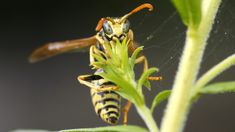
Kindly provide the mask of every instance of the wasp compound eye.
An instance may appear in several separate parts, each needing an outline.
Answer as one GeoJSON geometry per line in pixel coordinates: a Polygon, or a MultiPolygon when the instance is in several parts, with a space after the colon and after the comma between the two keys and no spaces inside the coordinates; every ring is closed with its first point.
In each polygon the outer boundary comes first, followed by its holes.
{"type": "Polygon", "coordinates": [[[128,33],[128,32],[130,28],[130,22],[127,20],[126,20],[123,25],[123,32],[128,33]]]}
{"type": "Polygon", "coordinates": [[[106,34],[110,35],[114,32],[113,31],[111,27],[107,21],[106,20],[103,24],[103,29],[105,33],[106,34]]]}

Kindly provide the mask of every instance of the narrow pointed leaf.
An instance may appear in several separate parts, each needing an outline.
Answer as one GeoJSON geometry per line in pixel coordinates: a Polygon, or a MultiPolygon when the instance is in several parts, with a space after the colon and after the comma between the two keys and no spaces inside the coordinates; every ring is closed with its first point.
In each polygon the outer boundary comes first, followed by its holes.
{"type": "Polygon", "coordinates": [[[143,73],[138,81],[138,85],[137,86],[138,90],[142,87],[147,80],[148,77],[153,73],[159,70],[156,68],[151,68],[149,69],[143,73]]]}
{"type": "Polygon", "coordinates": [[[151,90],[151,84],[149,80],[146,80],[143,85],[147,88],[149,89],[147,90],[151,90]]]}
{"type": "Polygon", "coordinates": [[[130,60],[132,62],[130,62],[132,66],[133,67],[135,63],[135,61],[137,57],[137,56],[140,52],[141,51],[143,50],[143,46],[139,47],[133,52],[133,53],[130,60]]]}
{"type": "Polygon", "coordinates": [[[173,2],[179,13],[183,22],[186,26],[198,27],[199,23],[200,24],[202,14],[201,16],[201,2],[202,4],[201,0],[173,0],[173,2]]]}
{"type": "Polygon", "coordinates": [[[91,55],[100,62],[105,62],[106,60],[101,56],[94,54],[91,55]]]}
{"type": "Polygon", "coordinates": [[[205,87],[201,89],[200,93],[205,94],[215,94],[224,93],[231,92],[235,92],[235,81],[230,81],[232,82],[222,82],[211,84],[207,86],[205,86],[205,87]]]}
{"type": "Polygon", "coordinates": [[[165,90],[161,92],[156,95],[152,103],[151,110],[152,113],[156,107],[162,102],[166,100],[167,100],[171,93],[171,90],[165,90]]]}
{"type": "Polygon", "coordinates": [[[99,62],[93,62],[89,65],[92,66],[102,67],[104,64],[105,66],[105,63],[99,62]]]}

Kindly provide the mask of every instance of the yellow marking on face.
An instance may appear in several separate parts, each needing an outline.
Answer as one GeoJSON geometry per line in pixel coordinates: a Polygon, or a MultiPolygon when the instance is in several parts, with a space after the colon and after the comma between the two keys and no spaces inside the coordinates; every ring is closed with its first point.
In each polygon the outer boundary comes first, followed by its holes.
{"type": "Polygon", "coordinates": [[[113,18],[109,18],[108,23],[112,29],[113,33],[109,35],[107,33],[106,35],[110,38],[115,35],[115,36],[119,37],[123,34],[127,35],[127,34],[123,32],[123,26],[125,21],[120,22],[120,19],[119,18],[111,19],[113,18]],[[110,19],[112,20],[111,22],[110,19]]]}

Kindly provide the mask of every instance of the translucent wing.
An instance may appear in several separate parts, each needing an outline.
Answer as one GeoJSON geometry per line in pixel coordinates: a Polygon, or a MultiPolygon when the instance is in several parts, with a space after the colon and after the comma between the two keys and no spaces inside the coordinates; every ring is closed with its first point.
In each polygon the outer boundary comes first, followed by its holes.
{"type": "Polygon", "coordinates": [[[61,42],[54,42],[46,44],[40,47],[34,51],[33,52],[28,60],[32,63],[45,59],[46,59],[53,56],[66,52],[73,51],[81,50],[89,47],[96,44],[98,40],[97,41],[96,36],[92,36],[92,37],[81,39],[73,40],[69,40],[61,42]]]}

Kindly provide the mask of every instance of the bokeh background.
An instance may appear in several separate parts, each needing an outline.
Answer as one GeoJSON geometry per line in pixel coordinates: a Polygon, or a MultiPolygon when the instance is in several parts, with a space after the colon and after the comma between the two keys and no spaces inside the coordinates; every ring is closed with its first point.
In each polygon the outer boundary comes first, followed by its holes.
{"type": "MultiPolygon", "coordinates": [[[[121,16],[143,3],[148,2],[156,6],[153,12],[142,11],[130,17],[131,24],[134,31],[136,40],[146,47],[144,52],[149,60],[150,66],[156,66],[160,68],[160,73],[165,79],[160,82],[154,82],[152,91],[145,90],[147,97],[147,103],[151,105],[151,101],[158,92],[162,90],[171,88],[184,42],[185,28],[170,1],[166,0],[149,1],[145,0],[140,1],[136,0],[120,0],[116,1],[104,0],[87,0],[85,1],[25,1],[5,2],[1,3],[0,14],[0,103],[0,131],[5,132],[16,129],[37,129],[58,130],[71,128],[92,127],[102,126],[106,125],[96,116],[92,105],[88,88],[78,83],[76,79],[78,75],[93,73],[89,66],[89,57],[88,53],[78,53],[61,55],[35,64],[29,64],[27,60],[31,52],[36,48],[46,42],[74,39],[87,37],[95,34],[94,30],[98,21],[101,17],[112,16],[121,16]]],[[[235,93],[220,95],[209,95],[203,96],[193,107],[189,115],[185,131],[190,132],[233,132],[235,129],[235,93]]],[[[230,0],[221,0],[223,1],[216,20],[202,64],[200,75],[229,55],[235,53],[235,16],[234,1],[230,0]]],[[[218,77],[215,81],[235,80],[235,66],[218,77]]],[[[129,123],[145,126],[133,107],[129,115],[129,123]]],[[[154,115],[158,123],[160,123],[166,103],[162,103],[155,111],[154,115]]],[[[137,71],[141,72],[137,67],[137,71]]]]}

